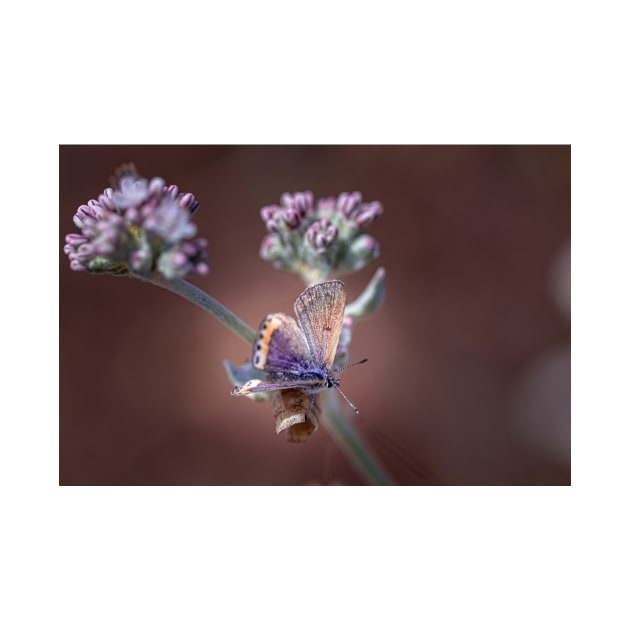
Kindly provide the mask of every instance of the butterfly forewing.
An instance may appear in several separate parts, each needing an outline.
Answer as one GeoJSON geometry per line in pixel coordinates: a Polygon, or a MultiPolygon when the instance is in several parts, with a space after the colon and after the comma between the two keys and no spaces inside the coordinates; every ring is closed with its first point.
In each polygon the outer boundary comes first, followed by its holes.
{"type": "Polygon", "coordinates": [[[297,318],[306,338],[314,365],[328,369],[332,366],[334,360],[342,325],[346,300],[346,292],[344,284],[338,280],[334,280],[315,285],[305,290],[297,299],[294,306],[297,318]]]}

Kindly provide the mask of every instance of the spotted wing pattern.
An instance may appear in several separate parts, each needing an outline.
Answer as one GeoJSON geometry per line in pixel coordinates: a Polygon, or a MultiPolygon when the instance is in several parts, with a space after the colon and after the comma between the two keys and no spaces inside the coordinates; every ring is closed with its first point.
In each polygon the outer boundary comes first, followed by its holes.
{"type": "Polygon", "coordinates": [[[341,330],[346,302],[346,292],[344,284],[338,280],[333,280],[314,285],[306,289],[297,299],[294,306],[297,319],[307,341],[313,363],[312,367],[324,368],[328,371],[333,364],[341,330]]]}

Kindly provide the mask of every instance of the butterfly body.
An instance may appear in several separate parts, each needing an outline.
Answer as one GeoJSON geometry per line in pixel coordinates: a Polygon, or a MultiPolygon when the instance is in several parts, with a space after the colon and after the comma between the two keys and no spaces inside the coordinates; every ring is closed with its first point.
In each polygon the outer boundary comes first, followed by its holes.
{"type": "Polygon", "coordinates": [[[233,391],[233,395],[244,395],[256,392],[289,389],[299,389],[312,395],[331,387],[338,387],[340,382],[336,375],[333,365],[342,325],[346,300],[346,291],[342,281],[334,280],[308,287],[296,300],[294,307],[297,320],[283,313],[271,313],[261,322],[257,340],[253,347],[252,366],[267,373],[265,379],[253,379],[233,391]]]}

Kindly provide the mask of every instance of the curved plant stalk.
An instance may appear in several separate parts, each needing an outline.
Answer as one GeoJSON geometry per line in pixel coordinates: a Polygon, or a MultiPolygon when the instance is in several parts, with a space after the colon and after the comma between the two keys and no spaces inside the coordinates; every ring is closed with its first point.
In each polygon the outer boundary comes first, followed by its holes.
{"type": "Polygon", "coordinates": [[[341,409],[337,392],[329,391],[322,402],[323,411],[322,418],[322,423],[326,425],[335,440],[351,461],[355,468],[370,485],[396,485],[394,480],[386,472],[373,452],[345,416],[341,409]]]}
{"type": "Polygon", "coordinates": [[[189,282],[178,278],[170,280],[158,273],[148,276],[134,275],[134,277],[147,281],[155,285],[166,289],[186,299],[216,318],[229,329],[243,339],[249,346],[253,345],[256,339],[256,332],[217,300],[189,282]]]}

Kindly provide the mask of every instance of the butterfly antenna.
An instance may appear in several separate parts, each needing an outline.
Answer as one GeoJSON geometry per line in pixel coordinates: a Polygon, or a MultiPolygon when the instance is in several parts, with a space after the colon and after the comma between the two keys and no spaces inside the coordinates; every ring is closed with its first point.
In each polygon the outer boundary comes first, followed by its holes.
{"type": "MultiPolygon", "coordinates": [[[[335,389],[339,392],[353,410],[354,410],[355,414],[359,414],[359,409],[354,405],[337,385],[335,385],[335,389]]],[[[361,360],[351,364],[345,366],[335,371],[334,374],[338,374],[348,368],[365,363],[369,359],[365,358],[361,360]]]]}
{"type": "Polygon", "coordinates": [[[354,411],[356,415],[357,414],[359,413],[359,410],[349,399],[337,385],[335,385],[335,388],[344,399],[354,411]]]}
{"type": "Polygon", "coordinates": [[[335,374],[337,374],[351,367],[362,364],[366,363],[369,359],[365,358],[361,360],[351,364],[347,365],[340,369],[336,370],[335,374]]]}

